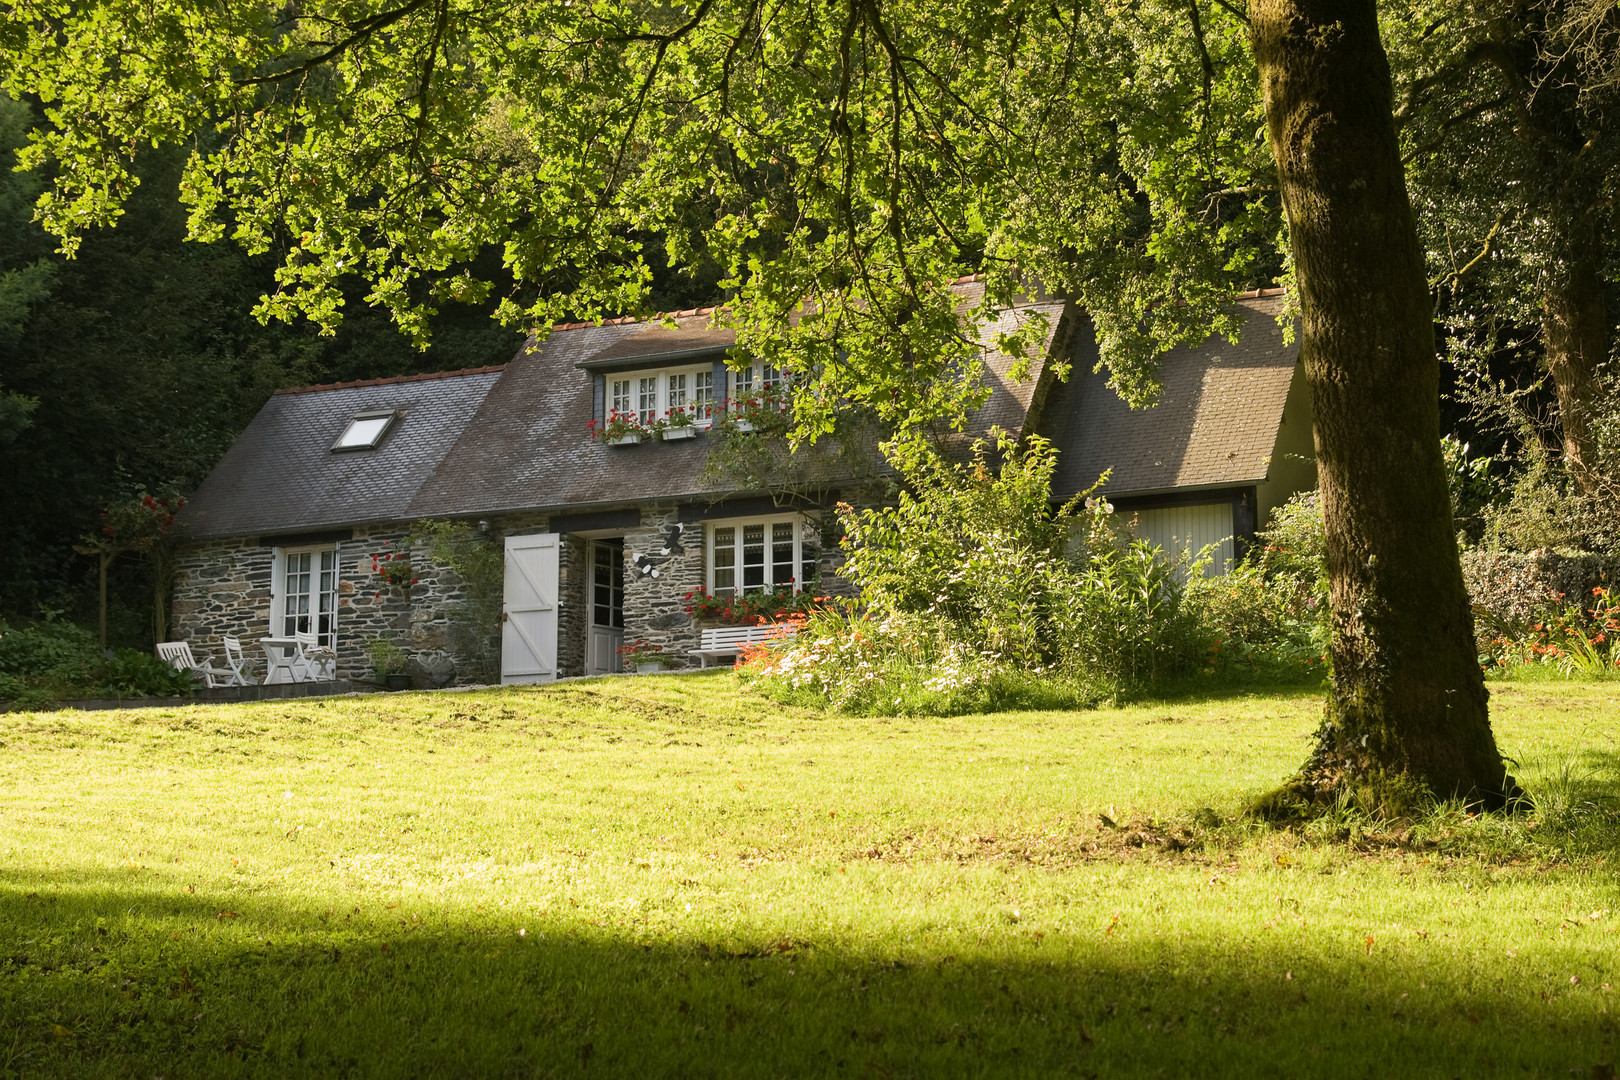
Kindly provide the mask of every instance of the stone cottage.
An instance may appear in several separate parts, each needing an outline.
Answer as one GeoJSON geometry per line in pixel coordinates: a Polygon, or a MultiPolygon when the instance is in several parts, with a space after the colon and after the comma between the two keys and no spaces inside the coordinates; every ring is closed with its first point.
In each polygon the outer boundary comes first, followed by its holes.
{"type": "MultiPolygon", "coordinates": [[[[173,633],[210,652],[224,634],[248,640],[312,631],[336,651],[345,678],[370,675],[369,644],[387,635],[410,655],[417,685],[490,680],[525,682],[619,670],[619,649],[628,640],[658,645],[677,666],[699,642],[685,596],[700,587],[721,595],[771,588],[835,587],[840,552],[824,538],[828,506],[872,479],[831,454],[796,455],[799,483],[782,487],[740,484],[710,466],[714,450],[748,426],[749,409],[770,409],[782,388],[779,372],[730,357],[736,339],[703,308],[674,315],[673,324],[629,320],[559,326],[542,342],[532,339],[505,366],[284,390],[272,397],[196,493],[188,508],[189,545],[177,563],[173,633]],[[474,635],[499,633],[498,657],[480,659],[461,626],[477,607],[463,578],[434,561],[412,530],[420,520],[454,521],[470,545],[488,544],[505,561],[497,610],[474,635]]],[[[1046,434],[1061,451],[1058,499],[1088,486],[1110,467],[1109,497],[1162,547],[1223,543],[1222,559],[1237,556],[1271,507],[1314,482],[1309,406],[1294,348],[1284,344],[1275,317],[1281,298],[1272,291],[1238,298],[1247,323],[1239,345],[1215,339],[1164,357],[1162,400],[1149,411],[1129,411],[1095,372],[1096,345],[1084,313],[1059,301],[1031,301],[981,329],[990,396],[969,427],[1046,434]],[[1036,310],[1049,319],[1050,337],[1027,381],[1011,379],[1012,361],[991,346],[994,334],[1036,310]],[[1074,363],[1069,382],[1051,378],[1051,359],[1074,363]]],[[[979,285],[957,283],[966,305],[977,303],[979,285]]]]}

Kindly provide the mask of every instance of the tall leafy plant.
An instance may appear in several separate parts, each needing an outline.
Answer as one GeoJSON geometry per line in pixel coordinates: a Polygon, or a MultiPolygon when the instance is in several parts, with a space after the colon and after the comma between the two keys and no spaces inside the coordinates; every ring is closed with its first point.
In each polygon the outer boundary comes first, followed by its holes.
{"type": "Polygon", "coordinates": [[[1144,685],[1187,668],[1202,641],[1179,574],[1150,547],[1119,524],[1106,500],[1085,492],[1061,506],[1052,505],[1050,487],[1057,454],[1048,441],[1035,436],[1020,444],[998,430],[994,447],[980,440],[966,463],[952,462],[929,449],[894,448],[895,463],[907,485],[895,506],[859,511],[843,507],[848,559],[843,572],[858,584],[873,616],[921,619],[936,636],[996,667],[1056,671],[1126,687],[1144,685]]]}
{"type": "Polygon", "coordinates": [[[1060,604],[1061,577],[1051,572],[1063,562],[1074,502],[1055,510],[1050,505],[1051,479],[1057,457],[1049,442],[1036,436],[1021,446],[999,428],[994,433],[994,459],[986,439],[975,443],[968,463],[950,462],[927,444],[907,443],[889,447],[906,485],[895,505],[858,511],[843,504],[840,509],[848,557],[842,573],[857,584],[867,605],[879,613],[927,613],[935,616],[960,639],[999,659],[1023,665],[1042,665],[1054,660],[1053,609],[1060,604]]]}

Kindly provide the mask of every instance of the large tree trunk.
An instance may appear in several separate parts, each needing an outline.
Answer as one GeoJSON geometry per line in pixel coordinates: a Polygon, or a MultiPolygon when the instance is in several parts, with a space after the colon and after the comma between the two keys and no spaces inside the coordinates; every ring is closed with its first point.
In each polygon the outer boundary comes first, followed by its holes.
{"type": "Polygon", "coordinates": [[[1600,272],[1603,253],[1595,222],[1589,217],[1572,225],[1576,232],[1549,270],[1543,294],[1543,340],[1547,368],[1556,388],[1565,467],[1580,493],[1590,496],[1604,495],[1604,485],[1615,481],[1600,474],[1592,428],[1594,409],[1602,392],[1598,373],[1609,352],[1609,325],[1605,283],[1600,272]]]}
{"type": "Polygon", "coordinates": [[[1251,28],[1300,292],[1302,356],[1311,386],[1332,610],[1332,680],[1326,713],[1312,757],[1272,810],[1300,796],[1317,803],[1347,792],[1368,808],[1396,814],[1411,810],[1425,793],[1499,806],[1516,790],[1494,741],[1454,535],[1439,437],[1438,378],[1431,304],[1395,138],[1390,75],[1371,0],[1250,0],[1251,28]]]}

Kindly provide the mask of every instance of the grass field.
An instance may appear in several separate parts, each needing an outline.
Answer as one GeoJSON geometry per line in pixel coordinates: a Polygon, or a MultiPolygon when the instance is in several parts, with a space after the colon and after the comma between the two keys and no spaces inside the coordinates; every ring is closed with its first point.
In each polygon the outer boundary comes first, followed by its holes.
{"type": "Polygon", "coordinates": [[[1620,959],[1618,684],[1506,684],[1495,687],[1497,737],[1540,806],[1514,822],[1443,815],[1399,834],[1342,817],[1304,833],[1279,833],[1232,821],[1244,799],[1281,780],[1303,759],[1319,705],[1311,693],[1210,697],[1080,713],[1003,714],[942,720],[838,718],[769,704],[724,676],[609,679],[542,688],[108,712],[0,715],[0,1076],[952,1076],[956,1075],[1602,1077],[1615,1058],[1620,959]]]}

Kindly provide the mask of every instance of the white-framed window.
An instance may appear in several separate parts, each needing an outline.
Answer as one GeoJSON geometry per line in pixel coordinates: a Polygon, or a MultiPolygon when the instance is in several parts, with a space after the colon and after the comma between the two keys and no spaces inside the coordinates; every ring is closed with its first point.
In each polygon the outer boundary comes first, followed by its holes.
{"type": "Polygon", "coordinates": [[[640,423],[649,425],[679,415],[687,416],[695,427],[709,427],[713,421],[715,400],[713,367],[709,366],[607,375],[607,420],[615,414],[635,417],[640,423]]]}
{"type": "Polygon", "coordinates": [[[714,418],[715,395],[714,390],[714,373],[712,367],[692,374],[693,386],[691,400],[694,417],[699,424],[710,424],[714,418]]]}
{"type": "Polygon", "coordinates": [[[316,633],[319,644],[335,648],[338,581],[338,548],[334,545],[274,550],[270,636],[291,638],[295,633],[316,633]]]}
{"type": "Polygon", "coordinates": [[[632,414],[632,381],[627,378],[613,378],[609,380],[609,419],[615,414],[626,416],[632,414]]]}
{"type": "Polygon", "coordinates": [[[783,409],[787,408],[789,377],[773,365],[766,363],[753,363],[741,369],[731,369],[732,399],[737,410],[742,411],[771,404],[783,409]]]}
{"type": "Polygon", "coordinates": [[[790,516],[723,520],[709,523],[706,530],[707,584],[710,595],[727,596],[790,585],[796,593],[815,572],[814,564],[805,560],[802,517],[790,516]]]}
{"type": "Polygon", "coordinates": [[[402,414],[399,410],[369,410],[355,415],[330,448],[334,453],[375,449],[402,414]]]}

